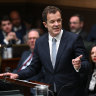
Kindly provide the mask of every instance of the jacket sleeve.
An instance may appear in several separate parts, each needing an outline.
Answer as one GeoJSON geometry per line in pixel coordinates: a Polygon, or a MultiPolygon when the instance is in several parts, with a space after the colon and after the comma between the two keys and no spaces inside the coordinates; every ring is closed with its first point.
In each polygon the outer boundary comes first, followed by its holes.
{"type": "Polygon", "coordinates": [[[18,71],[19,79],[26,79],[36,75],[37,74],[41,71],[41,67],[42,67],[39,56],[38,51],[38,43],[36,42],[34,51],[33,60],[32,60],[30,65],[25,69],[20,71],[19,73],[18,71]]]}

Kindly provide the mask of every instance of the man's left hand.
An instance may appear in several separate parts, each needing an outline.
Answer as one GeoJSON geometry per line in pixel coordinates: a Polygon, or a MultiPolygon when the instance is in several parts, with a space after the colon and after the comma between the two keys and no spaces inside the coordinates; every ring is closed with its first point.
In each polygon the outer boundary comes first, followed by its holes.
{"type": "Polygon", "coordinates": [[[79,56],[74,59],[72,59],[72,63],[75,69],[75,70],[79,70],[81,66],[81,60],[79,59],[81,59],[83,55],[81,55],[79,56]]]}

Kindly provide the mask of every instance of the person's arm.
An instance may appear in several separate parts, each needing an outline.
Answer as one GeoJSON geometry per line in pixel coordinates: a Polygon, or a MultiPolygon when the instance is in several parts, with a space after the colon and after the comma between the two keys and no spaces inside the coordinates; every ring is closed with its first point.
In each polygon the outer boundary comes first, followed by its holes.
{"type": "Polygon", "coordinates": [[[38,50],[37,45],[39,44],[34,44],[37,46],[35,46],[33,59],[31,63],[28,67],[23,70],[20,71],[15,74],[16,73],[6,73],[0,74],[0,76],[8,76],[12,79],[17,79],[15,78],[22,79],[26,79],[31,77],[37,74],[41,71],[41,67],[42,67],[41,63],[39,59],[38,50]]]}
{"type": "Polygon", "coordinates": [[[81,59],[81,65],[79,66],[81,66],[79,71],[86,72],[88,72],[90,69],[90,63],[88,61],[88,55],[84,46],[83,41],[80,36],[78,36],[74,43],[74,47],[73,48],[75,55],[75,57],[79,57],[77,56],[83,55],[81,59]]]}
{"type": "Polygon", "coordinates": [[[31,63],[26,69],[22,70],[19,72],[18,71],[19,79],[24,79],[29,78],[39,73],[41,70],[42,65],[41,64],[38,50],[38,44],[36,40],[34,52],[33,59],[31,62],[31,63]]]}
{"type": "Polygon", "coordinates": [[[16,68],[17,69],[14,69],[12,73],[17,73],[19,69],[20,69],[24,62],[25,58],[24,58],[26,54],[26,51],[24,51],[18,64],[16,68]]]}
{"type": "Polygon", "coordinates": [[[13,32],[10,32],[4,39],[4,41],[3,39],[4,44],[8,45],[10,40],[14,39],[13,38],[13,32]]]}

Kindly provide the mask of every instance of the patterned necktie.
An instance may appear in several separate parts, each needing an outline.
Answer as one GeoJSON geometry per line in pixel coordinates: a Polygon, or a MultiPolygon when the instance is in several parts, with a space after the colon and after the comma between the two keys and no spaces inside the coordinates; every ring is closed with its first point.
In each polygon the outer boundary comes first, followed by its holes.
{"type": "Polygon", "coordinates": [[[54,38],[52,38],[52,61],[53,69],[55,67],[56,57],[56,39],[54,38]]]}
{"type": "Polygon", "coordinates": [[[33,56],[33,52],[29,57],[25,63],[24,61],[24,63],[21,67],[20,69],[19,67],[19,70],[17,72],[21,71],[23,66],[27,66],[26,65],[31,59],[33,56]]]}

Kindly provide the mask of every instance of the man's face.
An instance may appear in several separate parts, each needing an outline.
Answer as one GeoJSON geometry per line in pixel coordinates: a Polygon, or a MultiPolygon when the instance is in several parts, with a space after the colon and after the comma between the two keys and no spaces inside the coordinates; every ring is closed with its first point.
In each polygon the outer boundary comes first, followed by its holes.
{"type": "Polygon", "coordinates": [[[83,27],[83,22],[80,22],[79,17],[75,16],[71,17],[69,22],[70,26],[69,24],[70,30],[70,31],[76,33],[82,29],[83,27]]]}
{"type": "Polygon", "coordinates": [[[8,33],[12,31],[12,23],[8,20],[6,21],[2,21],[1,24],[1,28],[4,32],[8,33]]]}
{"type": "Polygon", "coordinates": [[[39,35],[37,31],[31,31],[31,33],[30,31],[28,35],[28,39],[27,43],[32,51],[33,50],[34,50],[36,39],[39,38],[39,35]]]}
{"type": "Polygon", "coordinates": [[[21,19],[18,13],[16,12],[12,12],[10,15],[12,22],[12,23],[15,27],[19,27],[21,23],[21,19]]]}
{"type": "Polygon", "coordinates": [[[48,30],[48,31],[52,37],[53,37],[57,36],[60,32],[62,28],[62,20],[61,15],[59,11],[58,10],[55,14],[51,13],[48,13],[47,16],[47,21],[42,23],[44,24],[44,25],[48,30]]]}

